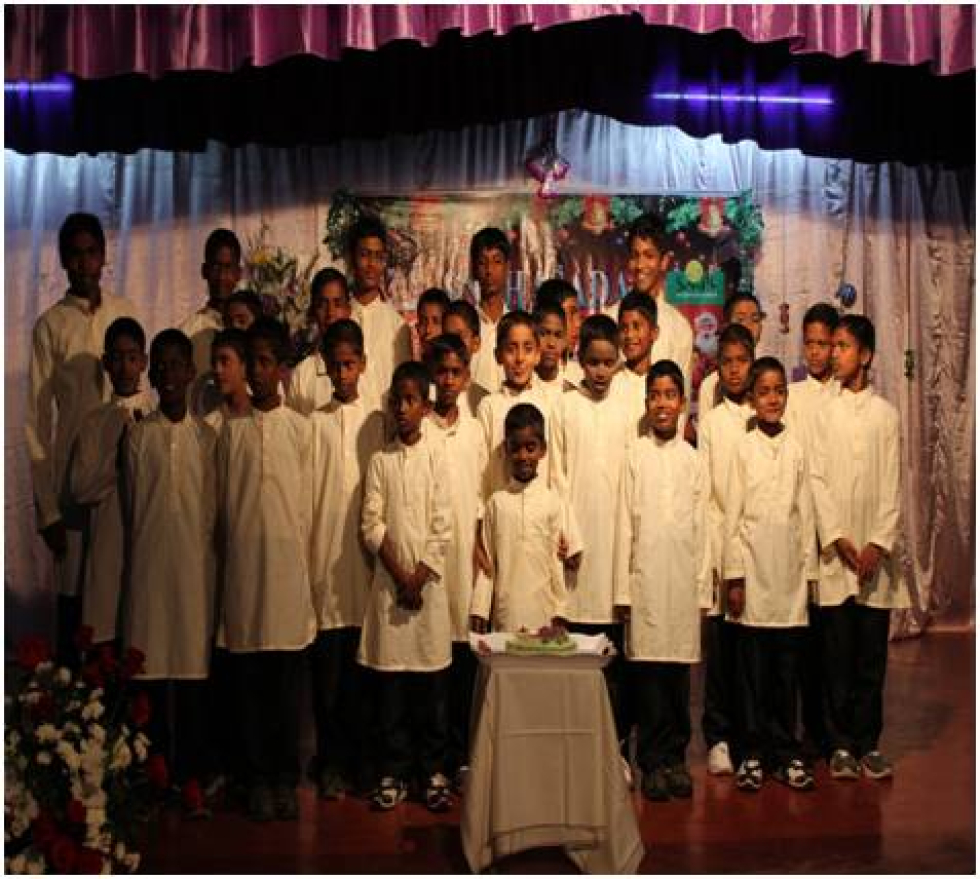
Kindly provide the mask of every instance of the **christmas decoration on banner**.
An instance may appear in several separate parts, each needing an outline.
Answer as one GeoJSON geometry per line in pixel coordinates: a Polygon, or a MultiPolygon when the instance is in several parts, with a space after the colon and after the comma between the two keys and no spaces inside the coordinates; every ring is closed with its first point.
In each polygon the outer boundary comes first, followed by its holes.
{"type": "Polygon", "coordinates": [[[857,298],[857,291],[854,285],[849,283],[842,283],[834,295],[840,302],[843,308],[848,309],[852,307],[855,303],[857,298]]]}
{"type": "Polygon", "coordinates": [[[544,138],[528,154],[525,161],[525,168],[528,174],[539,183],[537,196],[544,199],[556,198],[558,194],[557,182],[564,179],[571,167],[569,162],[557,151],[557,118],[552,116],[544,138]]]}

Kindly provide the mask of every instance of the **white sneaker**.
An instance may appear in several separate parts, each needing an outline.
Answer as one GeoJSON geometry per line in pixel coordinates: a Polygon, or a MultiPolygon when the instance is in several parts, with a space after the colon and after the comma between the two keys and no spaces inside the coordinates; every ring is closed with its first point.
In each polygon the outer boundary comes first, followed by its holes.
{"type": "Polygon", "coordinates": [[[728,746],[726,742],[718,742],[708,751],[708,761],[707,766],[709,774],[718,776],[734,774],[734,768],[729,751],[728,746]]]}

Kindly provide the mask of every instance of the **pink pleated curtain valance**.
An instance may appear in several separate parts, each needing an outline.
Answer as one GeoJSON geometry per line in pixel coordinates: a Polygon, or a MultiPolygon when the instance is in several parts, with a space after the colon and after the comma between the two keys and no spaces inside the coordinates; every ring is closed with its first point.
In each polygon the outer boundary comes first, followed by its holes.
{"type": "Polygon", "coordinates": [[[62,6],[5,6],[5,73],[8,80],[43,80],[63,72],[90,79],[135,72],[157,77],[169,71],[192,70],[233,71],[245,64],[267,65],[292,55],[309,54],[336,60],[345,48],[372,50],[394,40],[414,40],[430,46],[444,30],[457,30],[467,36],[488,32],[503,34],[518,26],[546,27],[611,15],[640,15],[646,24],[674,26],[701,33],[733,28],[752,43],[789,39],[793,52],[817,52],[839,57],[861,52],[866,61],[906,65],[929,64],[933,73],[944,75],[974,69],[974,7],[966,5],[574,5],[403,5],[271,6],[262,5],[62,6]]]}

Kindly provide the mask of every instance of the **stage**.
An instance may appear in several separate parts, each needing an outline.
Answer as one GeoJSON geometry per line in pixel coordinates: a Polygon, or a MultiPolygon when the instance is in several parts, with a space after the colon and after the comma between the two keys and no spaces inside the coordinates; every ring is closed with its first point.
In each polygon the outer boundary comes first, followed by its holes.
{"type": "MultiPolygon", "coordinates": [[[[973,873],[975,869],[975,635],[937,633],[891,644],[883,751],[896,761],[896,777],[890,782],[834,782],[820,763],[815,792],[800,794],[769,780],[758,795],[737,792],[731,779],[708,778],[699,726],[701,682],[698,674],[693,685],[695,737],[689,756],[696,789],[692,800],[653,804],[634,794],[646,850],[642,873],[973,873]]],[[[172,809],[155,829],[140,872],[166,873],[468,873],[458,834],[459,806],[444,816],[432,815],[419,803],[407,803],[392,813],[372,813],[363,800],[320,803],[308,782],[300,789],[300,821],[257,825],[238,813],[219,810],[211,822],[186,822],[172,809]]],[[[547,850],[515,856],[494,867],[500,873],[576,872],[561,852],[547,850]]]]}

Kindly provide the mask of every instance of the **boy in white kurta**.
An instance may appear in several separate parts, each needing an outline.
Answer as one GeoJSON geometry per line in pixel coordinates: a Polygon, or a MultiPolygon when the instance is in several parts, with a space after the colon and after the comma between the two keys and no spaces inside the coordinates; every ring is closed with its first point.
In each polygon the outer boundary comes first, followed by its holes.
{"type": "Polygon", "coordinates": [[[782,424],[786,401],[786,377],[782,365],[775,358],[763,357],[753,363],[749,392],[757,423],[738,443],[730,468],[725,513],[724,577],[727,594],[727,617],[742,626],[738,639],[738,674],[744,756],[735,778],[740,790],[758,791],[766,771],[795,790],[811,790],[814,786],[813,774],[803,760],[796,730],[798,707],[798,669],[803,630],[807,623],[807,599],[817,575],[814,514],[809,471],[804,448],[782,424]]]}
{"type": "MultiPolygon", "coordinates": [[[[284,404],[307,416],[314,411],[327,405],[332,398],[333,389],[322,354],[322,345],[318,344],[316,349],[296,365],[291,374],[284,404]]],[[[318,339],[322,339],[328,327],[339,320],[351,318],[352,310],[351,299],[346,277],[335,268],[325,268],[316,273],[311,282],[309,315],[316,329],[318,339]]]]}
{"type": "MultiPolygon", "coordinates": [[[[723,308],[723,329],[728,326],[737,324],[745,327],[751,333],[754,343],[756,356],[761,356],[759,345],[762,333],[764,317],[759,299],[753,294],[748,292],[737,292],[725,301],[723,308]]],[[[719,389],[719,372],[716,368],[703,377],[698,394],[698,410],[699,420],[711,409],[720,403],[723,395],[719,389]]]]}
{"type": "Polygon", "coordinates": [[[833,367],[842,390],[828,402],[815,435],[814,486],[821,554],[818,596],[821,624],[831,776],[841,779],[854,779],[861,773],[877,780],[892,776],[893,766],[877,747],[883,726],[883,693],[887,661],[890,610],[910,607],[909,590],[895,554],[900,528],[901,472],[900,424],[897,410],[869,386],[867,373],[875,350],[875,329],[866,317],[855,315],[843,316],[833,334],[833,367]]]}
{"type": "Polygon", "coordinates": [[[311,415],[313,438],[313,515],[311,549],[311,580],[319,633],[311,650],[312,693],[317,749],[314,761],[314,775],[321,798],[336,799],[347,789],[366,780],[369,755],[365,746],[369,738],[373,701],[369,680],[357,664],[356,658],[373,570],[372,560],[359,539],[364,477],[371,457],[384,446],[384,419],[381,412],[371,409],[358,392],[365,365],[362,331],[354,321],[344,318],[328,326],[322,341],[321,355],[334,390],[331,401],[311,415]]]}
{"type": "Polygon", "coordinates": [[[706,659],[704,709],[702,727],[708,749],[708,772],[718,775],[734,773],[733,757],[737,758],[738,740],[736,716],[735,642],[738,628],[725,620],[723,591],[719,587],[723,571],[724,522],[730,462],[752,412],[745,398],[754,349],[751,334],[742,326],[732,326],[723,331],[719,340],[719,371],[723,396],[722,403],[706,414],[699,428],[698,451],[705,463],[710,478],[710,493],[708,505],[708,523],[712,562],[714,599],[706,624],[706,659]]]}
{"type": "Polygon", "coordinates": [[[126,432],[124,476],[127,520],[128,567],[123,599],[122,626],[124,647],[142,650],[146,657],[141,678],[152,700],[150,735],[154,745],[170,758],[174,778],[182,785],[199,783],[208,767],[205,705],[214,622],[215,584],[214,532],[215,518],[214,431],[189,413],[187,397],[195,373],[191,340],[174,328],[161,332],[152,342],[150,354],[150,380],[160,397],[160,407],[126,432]]]}
{"type": "Polygon", "coordinates": [[[708,478],[704,462],[678,431],[679,418],[685,403],[683,375],[675,363],[661,360],[650,369],[645,432],[631,442],[626,452],[616,519],[614,601],[621,616],[626,619],[625,652],[630,664],[629,691],[638,721],[637,758],[643,774],[643,792],[647,798],[656,801],[691,796],[692,784],[686,765],[686,750],[690,740],[690,665],[700,660],[700,610],[710,607],[712,597],[709,547],[707,529],[708,478]]]}
{"type": "Polygon", "coordinates": [[[397,431],[397,439],[372,457],[366,477],[361,532],[365,545],[376,558],[357,661],[380,674],[381,780],[372,801],[377,809],[393,809],[406,795],[406,783],[417,771],[425,788],[425,804],[435,812],[450,808],[449,781],[445,774],[447,735],[447,673],[451,660],[451,631],[449,593],[444,579],[446,551],[452,526],[443,443],[422,429],[429,406],[429,375],[422,363],[402,363],[393,375],[389,400],[397,431]]]}
{"type": "Polygon", "coordinates": [[[556,409],[566,387],[564,355],[567,343],[565,313],[559,306],[552,304],[544,304],[536,308],[532,315],[535,324],[540,347],[540,357],[535,372],[537,385],[548,397],[552,410],[556,409]]]}
{"type": "Polygon", "coordinates": [[[65,296],[42,314],[34,325],[29,373],[30,383],[24,427],[31,468],[38,530],[53,555],[57,603],[57,657],[60,664],[74,664],[79,660],[74,641],[82,610],[79,589],[84,560],[84,511],[71,504],[65,489],[70,450],[85,415],[109,399],[109,387],[98,364],[108,326],[119,317],[137,315],[131,302],[103,291],[100,285],[105,258],[105,235],[98,218],[90,214],[78,213],[67,216],[59,231],[58,243],[60,260],[69,284],[65,296]]]}
{"type": "Polygon", "coordinates": [[[102,364],[114,389],[110,401],[89,413],[83,420],[73,447],[69,472],[69,490],[73,502],[88,509],[88,550],[85,560],[82,589],[82,624],[91,627],[93,643],[113,642],[119,635],[119,608],[123,570],[124,527],[119,489],[122,475],[124,437],[130,428],[156,406],[151,394],[140,389],[141,376],[147,365],[145,334],[139,323],[130,318],[119,318],[107,328],[102,364]]]}
{"type": "Polygon", "coordinates": [[[482,524],[482,541],[488,555],[491,579],[480,577],[475,587],[471,608],[471,628],[484,633],[490,623],[496,631],[513,632],[523,629],[535,631],[556,621],[567,625],[568,594],[565,580],[566,570],[576,570],[581,562],[582,546],[574,515],[559,493],[548,486],[539,472],[546,451],[545,422],[543,414],[532,404],[520,403],[507,412],[505,424],[506,440],[505,445],[511,478],[507,486],[493,494],[487,503],[482,524]]]}
{"type": "Polygon", "coordinates": [[[479,353],[472,358],[471,371],[475,382],[491,393],[496,393],[505,377],[502,364],[494,355],[493,343],[497,336],[500,321],[507,312],[507,290],[511,251],[510,243],[507,237],[499,228],[487,227],[474,234],[470,244],[470,258],[471,274],[479,289],[479,304],[477,309],[480,323],[480,335],[484,343],[479,353]]]}
{"type": "MultiPolygon", "coordinates": [[[[647,375],[652,364],[651,356],[652,348],[658,336],[657,307],[654,299],[641,293],[631,292],[626,295],[619,304],[618,317],[621,350],[624,362],[616,376],[615,391],[624,397],[625,402],[638,424],[646,413],[647,388],[647,375]]],[[[682,411],[680,424],[682,434],[685,417],[682,411]]]]}
{"type": "Polygon", "coordinates": [[[575,386],[583,379],[578,357],[579,337],[582,323],[578,291],[568,282],[560,278],[549,278],[541,283],[535,292],[534,299],[535,312],[543,306],[557,306],[565,315],[565,334],[566,344],[563,352],[560,372],[567,383],[575,386]]]}
{"type": "Polygon", "coordinates": [[[478,422],[459,402],[470,385],[469,352],[462,340],[453,334],[444,334],[431,339],[426,363],[435,384],[435,402],[425,425],[431,435],[441,437],[444,442],[452,521],[451,538],[447,549],[444,581],[449,592],[452,639],[452,663],[450,671],[449,710],[450,716],[447,766],[455,785],[459,789],[460,772],[468,765],[469,724],[477,662],[469,645],[470,611],[476,572],[474,553],[477,526],[482,516],[481,480],[486,466],[487,454],[482,431],[478,422]]]}
{"type": "Polygon", "coordinates": [[[481,351],[480,328],[480,317],[475,307],[464,299],[453,299],[442,318],[442,332],[460,337],[470,355],[470,380],[457,399],[460,410],[475,418],[481,401],[488,393],[487,389],[477,382],[473,372],[473,365],[481,351]]]}
{"type": "Polygon", "coordinates": [[[247,373],[253,406],[247,415],[225,420],[217,444],[218,509],[224,579],[218,643],[230,650],[245,775],[249,787],[248,810],[253,820],[296,819],[298,812],[295,789],[299,776],[299,684],[303,651],[314,639],[316,627],[309,576],[310,534],[312,506],[312,433],[309,419],[282,405],[279,388],[290,347],[286,328],[271,318],[261,318],[247,330],[247,373]]]}

